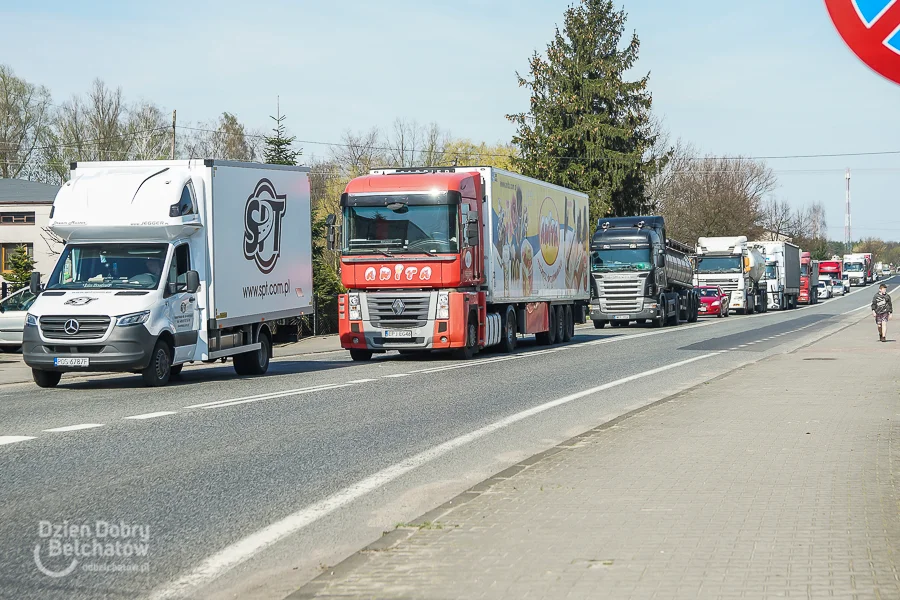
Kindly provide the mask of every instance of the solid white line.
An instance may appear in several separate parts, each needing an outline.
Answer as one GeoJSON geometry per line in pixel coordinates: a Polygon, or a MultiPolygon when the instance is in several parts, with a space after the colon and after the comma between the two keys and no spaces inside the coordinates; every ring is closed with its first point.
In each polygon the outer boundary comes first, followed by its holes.
{"type": "Polygon", "coordinates": [[[411,375],[408,373],[402,373],[398,374],[393,374],[381,376],[384,378],[396,378],[407,377],[411,375]]]}
{"type": "Polygon", "coordinates": [[[532,354],[528,353],[523,353],[523,354],[494,358],[448,365],[423,369],[412,371],[412,373],[431,373],[477,366],[482,364],[502,362],[526,358],[532,354]]]}
{"type": "Polygon", "coordinates": [[[188,574],[158,589],[150,595],[150,600],[161,600],[193,595],[196,589],[214,580],[229,570],[283,539],[303,529],[313,523],[410,472],[459,448],[525,419],[551,409],[618,386],[722,354],[715,352],[659,367],[569,395],[525,410],[433,447],[375,473],[329,497],[304,508],[228,546],[205,560],[188,574]]]}
{"type": "Polygon", "coordinates": [[[149,419],[176,414],[176,411],[163,411],[159,412],[156,412],[124,417],[126,419],[140,420],[149,419]]]}
{"type": "Polygon", "coordinates": [[[304,390],[292,390],[287,392],[275,394],[261,398],[257,397],[244,399],[237,399],[230,401],[226,401],[218,404],[201,407],[205,410],[215,409],[260,401],[287,397],[347,387],[349,387],[353,384],[346,383],[344,384],[337,384],[325,386],[321,386],[304,390]]]}
{"type": "Polygon", "coordinates": [[[35,439],[35,437],[31,436],[0,436],[0,445],[10,444],[28,440],[35,439]]]}
{"type": "Polygon", "coordinates": [[[346,383],[352,384],[355,384],[373,382],[378,380],[376,379],[359,379],[357,380],[352,380],[346,383]]]}
{"type": "Polygon", "coordinates": [[[104,426],[101,424],[88,423],[84,424],[75,425],[43,430],[45,432],[64,432],[81,430],[95,428],[104,426]]]}
{"type": "Polygon", "coordinates": [[[321,389],[328,389],[338,384],[321,384],[316,386],[312,386],[307,388],[301,388],[268,393],[230,399],[213,401],[184,407],[185,409],[202,408],[241,401],[261,400],[295,394],[300,394],[321,389]]]}

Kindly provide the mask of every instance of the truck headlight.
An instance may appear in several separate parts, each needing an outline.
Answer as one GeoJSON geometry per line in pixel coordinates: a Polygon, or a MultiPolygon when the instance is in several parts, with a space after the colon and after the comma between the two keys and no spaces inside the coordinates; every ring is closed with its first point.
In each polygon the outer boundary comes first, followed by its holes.
{"type": "Polygon", "coordinates": [[[129,314],[116,317],[116,325],[119,327],[124,327],[137,325],[145,323],[149,319],[150,311],[143,311],[141,312],[129,314]]]}
{"type": "Polygon", "coordinates": [[[38,320],[36,316],[30,313],[26,314],[25,326],[31,326],[36,327],[38,324],[38,320]]]}
{"type": "Polygon", "coordinates": [[[361,320],[361,312],[359,295],[355,293],[348,294],[349,310],[349,316],[350,320],[361,320]]]}
{"type": "Polygon", "coordinates": [[[446,320],[444,319],[449,319],[449,292],[445,291],[438,292],[437,307],[437,311],[436,318],[446,320]]]}

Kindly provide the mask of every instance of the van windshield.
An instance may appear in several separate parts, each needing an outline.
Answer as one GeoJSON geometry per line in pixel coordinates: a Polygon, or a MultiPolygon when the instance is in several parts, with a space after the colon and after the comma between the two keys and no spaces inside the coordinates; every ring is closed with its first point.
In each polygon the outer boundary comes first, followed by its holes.
{"type": "Polygon", "coordinates": [[[66,246],[53,272],[48,280],[46,289],[157,289],[160,283],[167,255],[168,244],[81,244],[66,246]]]}

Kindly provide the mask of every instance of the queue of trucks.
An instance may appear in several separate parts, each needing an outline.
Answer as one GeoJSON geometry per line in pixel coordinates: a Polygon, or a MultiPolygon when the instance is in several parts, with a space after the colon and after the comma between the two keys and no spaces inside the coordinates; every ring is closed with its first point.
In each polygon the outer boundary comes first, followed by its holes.
{"type": "MultiPolygon", "coordinates": [[[[662,327],[697,321],[704,303],[723,304],[717,315],[792,309],[816,301],[817,276],[842,278],[845,270],[864,283],[873,267],[870,255],[846,255],[843,260],[816,262],[790,242],[749,241],[747,237],[702,237],[692,246],[670,239],[662,216],[589,219],[588,195],[493,167],[378,169],[350,181],[341,197],[341,226],[333,214],[326,219],[328,248],[340,251],[340,278],[347,292],[337,297],[339,339],[354,361],[367,361],[376,353],[446,350],[464,359],[492,346],[511,353],[521,336],[534,335],[540,345],[571,341],[575,326],[590,319],[596,328],[642,323],[662,327]]],[[[121,371],[139,373],[148,387],[164,385],[188,363],[232,360],[238,375],[265,374],[272,354],[273,323],[313,312],[310,185],[307,168],[211,160],[73,163],[70,180],[59,191],[50,216],[50,227],[66,244],[46,283],[34,272],[30,290],[38,296],[26,317],[22,353],[39,387],[54,387],[66,371],[121,371]]]]}

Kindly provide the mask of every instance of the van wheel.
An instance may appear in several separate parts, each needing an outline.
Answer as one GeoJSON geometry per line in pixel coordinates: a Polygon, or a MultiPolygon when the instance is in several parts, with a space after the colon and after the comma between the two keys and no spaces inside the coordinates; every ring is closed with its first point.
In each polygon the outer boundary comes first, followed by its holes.
{"type": "Polygon", "coordinates": [[[243,376],[256,376],[265,374],[269,367],[271,343],[269,337],[266,333],[261,333],[259,337],[260,348],[258,350],[234,356],[233,366],[237,374],[243,376]]]}
{"type": "Polygon", "coordinates": [[[152,352],[150,363],[141,373],[145,386],[152,387],[158,387],[165,386],[169,381],[171,376],[172,356],[172,351],[169,344],[162,340],[158,340],[152,352]]]}
{"type": "Polygon", "coordinates": [[[368,361],[372,358],[373,354],[372,350],[362,349],[351,349],[349,350],[352,361],[363,362],[368,361]]]}
{"type": "Polygon", "coordinates": [[[502,335],[500,346],[501,350],[506,353],[510,353],[515,350],[517,343],[517,325],[516,312],[513,306],[509,306],[504,313],[501,321],[502,335]]]}
{"type": "Polygon", "coordinates": [[[171,367],[170,371],[171,373],[170,378],[175,377],[179,377],[183,369],[184,364],[179,364],[181,365],[175,365],[171,367]]]}
{"type": "Polygon", "coordinates": [[[32,369],[33,380],[40,388],[52,388],[57,386],[61,379],[62,372],[46,371],[36,369],[32,369]]]}
{"type": "Polygon", "coordinates": [[[572,307],[570,305],[566,305],[563,310],[564,316],[564,327],[565,325],[563,341],[568,342],[572,340],[574,336],[574,315],[572,307]]]}

